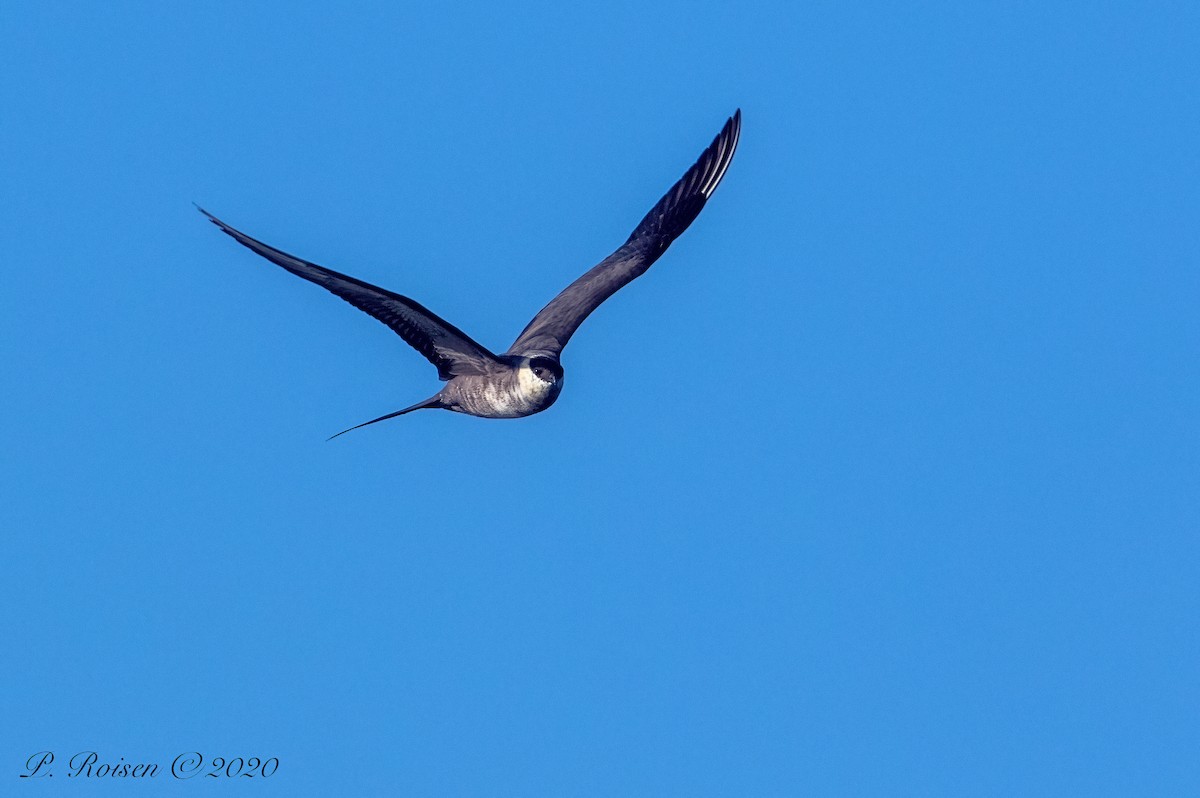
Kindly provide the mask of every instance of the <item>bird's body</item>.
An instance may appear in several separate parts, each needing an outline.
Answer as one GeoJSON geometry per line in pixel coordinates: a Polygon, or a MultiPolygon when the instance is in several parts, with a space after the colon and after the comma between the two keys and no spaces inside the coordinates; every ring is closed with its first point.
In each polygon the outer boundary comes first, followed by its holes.
{"type": "Polygon", "coordinates": [[[431,398],[350,429],[354,429],[419,409],[439,408],[486,418],[518,418],[541,412],[556,402],[563,385],[560,352],[584,319],[614,292],[646,271],[696,217],[727,171],[740,135],[740,111],[727,121],[721,132],[696,162],[653,208],[619,249],[570,285],[537,314],[505,354],[496,355],[413,300],[290,255],[248,236],[200,209],[216,225],[240,243],[292,273],[321,286],[387,325],[435,365],[446,385],[431,398]]]}
{"type": "Polygon", "coordinates": [[[531,357],[507,356],[499,359],[505,362],[488,375],[462,375],[451,380],[438,394],[445,409],[488,418],[518,418],[538,413],[552,405],[558,397],[563,383],[560,369],[558,377],[549,382],[535,374],[530,365],[531,357]]]}

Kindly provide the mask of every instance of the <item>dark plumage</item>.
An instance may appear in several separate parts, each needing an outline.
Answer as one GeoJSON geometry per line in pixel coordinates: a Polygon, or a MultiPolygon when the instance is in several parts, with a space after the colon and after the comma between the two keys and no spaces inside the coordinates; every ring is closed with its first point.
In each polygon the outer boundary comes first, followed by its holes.
{"type": "Polygon", "coordinates": [[[695,219],[724,176],[735,152],[740,134],[740,110],[727,123],[697,161],[642,220],[622,246],[558,294],[531,321],[504,355],[495,355],[455,327],[411,299],[295,257],[240,232],[201,208],[205,216],[236,241],[294,274],[319,285],[387,325],[435,366],[441,379],[448,382],[437,394],[415,405],[359,425],[353,429],[423,408],[442,408],[489,418],[523,417],[544,410],[556,401],[564,374],[558,356],[585,318],[616,291],[646,271],[695,219]]]}

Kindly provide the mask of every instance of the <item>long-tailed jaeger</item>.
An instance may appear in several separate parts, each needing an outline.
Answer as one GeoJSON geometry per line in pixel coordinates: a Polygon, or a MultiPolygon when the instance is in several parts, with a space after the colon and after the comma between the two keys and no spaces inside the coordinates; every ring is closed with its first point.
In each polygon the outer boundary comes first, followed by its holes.
{"type": "Polygon", "coordinates": [[[695,219],[725,175],[738,144],[740,129],[740,110],[728,119],[710,146],[640,222],[622,246],[563,290],[532,319],[505,354],[496,355],[448,322],[411,299],[285,253],[244,234],[200,208],[206,217],[239,243],[295,275],[311,281],[384,323],[437,367],[439,378],[447,383],[433,397],[351,428],[344,432],[424,408],[439,408],[486,418],[519,418],[543,411],[554,403],[562,388],[564,374],[559,355],[585,318],[620,288],[645,272],[695,219]]]}

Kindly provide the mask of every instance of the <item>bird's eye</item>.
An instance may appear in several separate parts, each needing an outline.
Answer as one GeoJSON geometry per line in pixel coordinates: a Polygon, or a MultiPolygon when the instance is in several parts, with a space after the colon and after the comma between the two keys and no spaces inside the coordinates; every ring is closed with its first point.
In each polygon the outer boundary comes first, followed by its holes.
{"type": "Polygon", "coordinates": [[[554,383],[560,379],[562,372],[553,361],[541,358],[530,363],[529,367],[531,372],[540,380],[547,383],[554,383]]]}

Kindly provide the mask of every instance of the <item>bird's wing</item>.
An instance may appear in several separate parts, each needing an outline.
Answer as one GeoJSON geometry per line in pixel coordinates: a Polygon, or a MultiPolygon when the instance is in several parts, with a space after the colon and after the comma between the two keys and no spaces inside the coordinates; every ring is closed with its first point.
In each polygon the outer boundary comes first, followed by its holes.
{"type": "Polygon", "coordinates": [[[295,257],[267,245],[233,228],[203,209],[198,209],[224,232],[249,249],[294,274],[318,285],[382,322],[436,366],[441,379],[446,380],[460,374],[488,374],[498,363],[496,356],[458,329],[411,299],[295,257]]]}
{"type": "Polygon", "coordinates": [[[621,247],[566,288],[535,316],[509,350],[510,354],[535,351],[559,353],[586,317],[615,292],[646,271],[695,219],[726,173],[737,146],[740,133],[741,118],[739,109],[725,124],[721,131],[697,161],[644,218],[621,247]]]}

